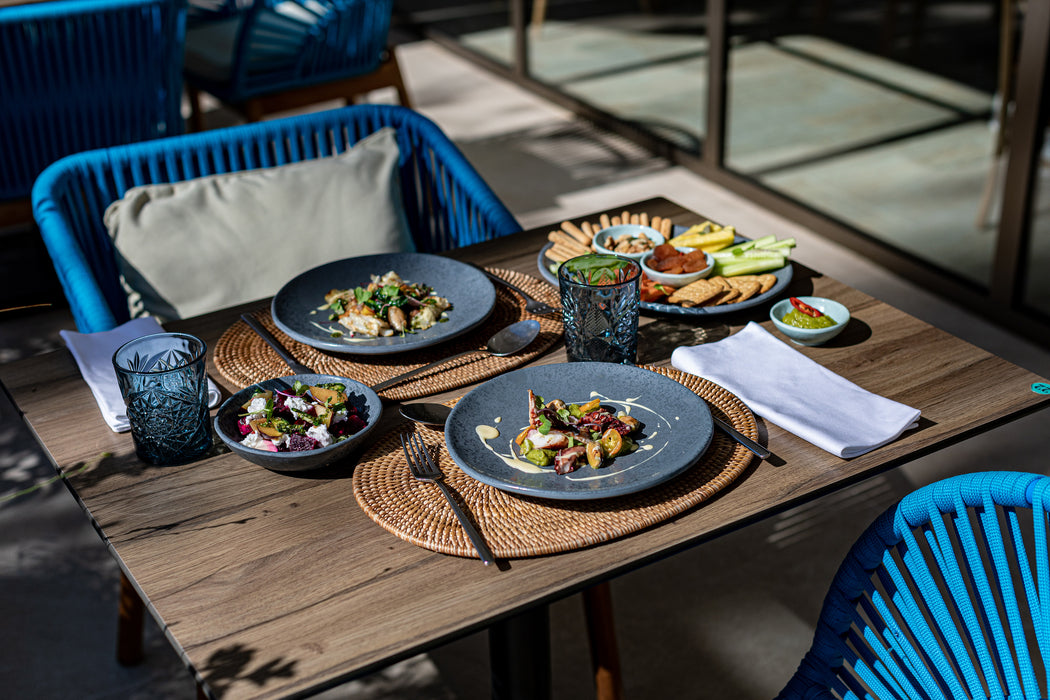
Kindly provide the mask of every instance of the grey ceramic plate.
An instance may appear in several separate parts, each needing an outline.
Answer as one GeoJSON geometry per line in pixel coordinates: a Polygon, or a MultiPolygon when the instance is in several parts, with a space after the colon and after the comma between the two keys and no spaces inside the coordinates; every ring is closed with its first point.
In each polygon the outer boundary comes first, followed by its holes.
{"type": "Polygon", "coordinates": [[[501,490],[551,499],[580,500],[614,497],[648,489],[683,472],[696,463],[711,442],[713,426],[708,405],[691,390],[664,376],[639,367],[601,363],[569,363],[525,368],[496,377],[464,396],[455,406],[446,425],[445,434],[449,454],[464,471],[475,479],[501,490]],[[629,405],[629,413],[643,423],[638,451],[618,457],[596,470],[585,465],[569,475],[557,475],[552,467],[541,473],[527,473],[509,464],[504,458],[518,453],[511,446],[516,435],[528,424],[528,389],[548,400],[559,398],[569,403],[583,403],[595,396],[618,412],[629,405]],[[498,437],[482,441],[477,426],[491,426],[499,432],[498,437]]]}
{"type": "Polygon", "coordinates": [[[392,253],[357,257],[331,262],[303,273],[287,283],[274,297],[271,308],[274,323],[287,335],[309,346],[332,352],[352,354],[380,354],[401,352],[438,344],[470,331],[487,319],[495,306],[496,292],[490,280],[479,270],[463,263],[439,256],[419,253],[392,253]],[[381,275],[394,270],[406,281],[429,285],[437,295],[445,297],[453,304],[447,320],[428,329],[410,334],[364,339],[333,338],[328,328],[336,330],[342,328],[336,323],[327,321],[327,311],[317,311],[324,303],[324,297],[333,288],[344,289],[367,285],[373,275],[381,275]]]}
{"type": "MultiPolygon", "coordinates": [[[[790,262],[786,266],[773,272],[778,280],[769,291],[739,303],[704,307],[700,306],[687,308],[677,305],[642,301],[639,306],[644,310],[674,315],[689,316],[721,315],[753,307],[776,299],[793,277],[793,268],[790,262]]],[[[538,254],[537,265],[543,278],[555,287],[559,286],[557,276],[549,269],[554,262],[546,257],[546,253],[553,244],[547,243],[538,254]]],[[[686,227],[676,226],[673,234],[677,235],[685,231],[686,227]]],[[[744,242],[749,239],[737,236],[736,243],[744,242]]]]}

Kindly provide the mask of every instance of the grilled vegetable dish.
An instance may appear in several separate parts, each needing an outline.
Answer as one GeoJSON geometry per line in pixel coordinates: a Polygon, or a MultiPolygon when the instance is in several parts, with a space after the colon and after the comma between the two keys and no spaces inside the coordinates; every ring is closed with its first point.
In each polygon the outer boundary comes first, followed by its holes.
{"type": "Polygon", "coordinates": [[[624,413],[617,414],[607,406],[602,406],[597,398],[583,404],[568,404],[558,399],[545,401],[529,390],[529,425],[515,439],[522,457],[535,465],[543,467],[553,465],[556,473],[564,475],[573,472],[583,464],[599,469],[605,461],[634,451],[638,447],[631,435],[637,435],[642,426],[638,420],[624,413]]]}

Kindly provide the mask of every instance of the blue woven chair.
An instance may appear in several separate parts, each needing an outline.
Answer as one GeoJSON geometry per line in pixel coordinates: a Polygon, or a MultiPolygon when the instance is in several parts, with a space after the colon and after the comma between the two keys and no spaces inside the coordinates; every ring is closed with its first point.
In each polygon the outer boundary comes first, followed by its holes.
{"type": "Polygon", "coordinates": [[[179,134],[184,130],[180,110],[182,83],[182,50],[186,18],[186,0],[59,0],[0,8],[0,216],[0,225],[30,220],[29,196],[35,179],[46,166],[63,156],[91,149],[179,134]]]}
{"type": "Polygon", "coordinates": [[[113,246],[102,219],[106,207],[136,185],[182,181],[202,176],[298,162],[343,152],[362,138],[385,126],[395,126],[400,150],[400,179],[407,220],[418,250],[432,252],[443,251],[520,231],[518,223],[447,136],[431,120],[400,106],[362,105],[73,155],[54,164],[41,175],[33,189],[33,212],[80,332],[104,331],[128,320],[126,295],[121,287],[113,246]]]}
{"type": "Polygon", "coordinates": [[[402,107],[411,105],[394,52],[386,47],[392,12],[392,0],[257,0],[246,5],[238,0],[196,0],[192,25],[187,29],[184,73],[192,105],[191,126],[198,131],[204,126],[200,106],[200,92],[210,93],[250,121],[259,121],[264,115],[336,99],[345,99],[349,105],[357,95],[388,86],[396,87],[402,107]]]}
{"type": "Polygon", "coordinates": [[[1050,508],[1050,476],[1009,472],[986,472],[953,477],[918,489],[877,519],[860,537],[837,572],[821,612],[812,646],[779,699],[842,698],[1047,698],[1047,663],[1050,659],[1050,561],[1047,525],[1050,508]]]}

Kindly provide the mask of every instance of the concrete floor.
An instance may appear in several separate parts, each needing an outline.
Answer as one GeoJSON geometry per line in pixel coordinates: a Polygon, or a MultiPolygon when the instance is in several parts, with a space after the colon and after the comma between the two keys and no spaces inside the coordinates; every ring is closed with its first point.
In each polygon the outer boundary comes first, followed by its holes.
{"type": "MultiPolygon", "coordinates": [[[[846,548],[876,514],[912,488],[947,475],[989,469],[1049,471],[1040,448],[1048,417],[1037,414],[896,470],[624,576],[612,583],[627,697],[737,698],[743,700],[773,697],[791,674],[809,643],[823,594],[846,548]]],[[[745,235],[773,234],[798,238],[797,259],[1049,378],[1050,352],[1000,330],[844,250],[622,140],[597,131],[570,114],[489,75],[426,41],[401,45],[398,55],[416,108],[433,119],[453,138],[526,228],[654,196],[664,196],[711,217],[735,225],[745,235]]],[[[146,663],[129,670],[114,663],[116,566],[79,509],[6,402],[0,400],[0,689],[0,696],[26,698],[193,698],[192,681],[155,625],[148,625],[146,663]]],[[[486,638],[478,633],[323,695],[328,698],[475,700],[489,696],[486,638]]],[[[582,611],[576,597],[555,603],[552,610],[554,694],[560,700],[591,695],[582,611]]],[[[73,327],[67,312],[60,310],[0,316],[0,362],[60,345],[56,330],[73,327]]],[[[384,93],[373,96],[381,102],[393,98],[384,93]]],[[[216,111],[214,124],[228,117],[216,111]]]]}

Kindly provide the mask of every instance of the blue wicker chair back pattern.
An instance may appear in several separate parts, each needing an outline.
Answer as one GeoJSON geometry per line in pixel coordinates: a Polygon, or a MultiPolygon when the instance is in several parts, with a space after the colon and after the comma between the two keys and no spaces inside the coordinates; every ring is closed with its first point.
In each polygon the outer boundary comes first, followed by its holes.
{"type": "Polygon", "coordinates": [[[343,153],[360,139],[388,125],[396,129],[400,150],[400,178],[406,215],[418,251],[439,252],[520,231],[520,225],[447,136],[432,121],[409,109],[385,105],[360,105],[299,116],[77,154],[53,164],[38,179],[33,191],[33,212],[80,332],[98,332],[128,321],[127,298],[121,286],[113,246],[102,219],[106,208],[132,187],[145,184],[177,182],[203,176],[279,165],[343,153]]]}
{"type": "Polygon", "coordinates": [[[825,600],[811,648],[779,698],[1047,698],[1047,664],[1050,660],[1050,557],[1048,553],[1047,517],[1050,510],[1050,476],[1013,472],[985,472],[952,477],[918,489],[877,519],[861,536],[844,559],[825,600]]]}
{"type": "Polygon", "coordinates": [[[86,150],[181,134],[184,128],[181,114],[182,62],[186,15],[186,0],[59,0],[0,8],[0,154],[0,200],[28,199],[35,179],[45,167],[61,157],[86,150]]]}
{"type": "Polygon", "coordinates": [[[369,73],[378,69],[386,48],[392,13],[392,0],[259,0],[243,11],[231,11],[226,4],[212,11],[215,19],[200,19],[205,13],[196,12],[197,19],[187,33],[185,77],[194,85],[227,102],[236,103],[253,97],[369,73]]]}

